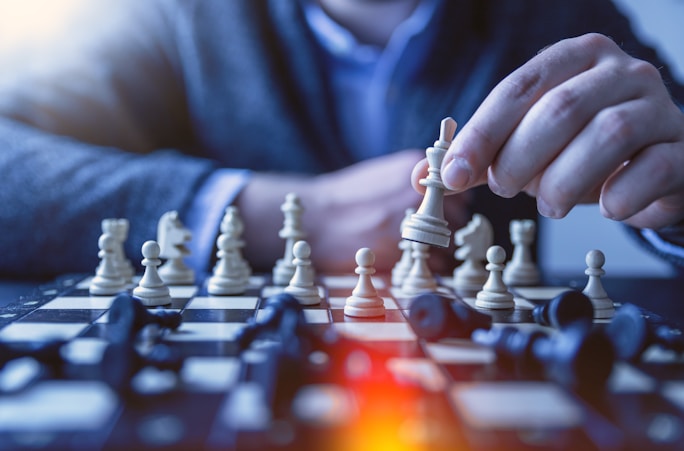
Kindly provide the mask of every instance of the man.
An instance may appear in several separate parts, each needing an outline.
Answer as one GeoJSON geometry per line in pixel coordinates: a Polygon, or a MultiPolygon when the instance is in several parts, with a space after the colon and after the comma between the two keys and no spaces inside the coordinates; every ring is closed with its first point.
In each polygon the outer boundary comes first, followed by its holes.
{"type": "MultiPolygon", "coordinates": [[[[255,267],[267,270],[283,250],[277,232],[282,220],[279,207],[288,191],[302,195],[314,261],[322,272],[352,269],[354,250],[365,245],[375,250],[379,269],[388,269],[396,261],[398,228],[405,209],[421,201],[407,181],[424,148],[436,139],[441,118],[452,115],[462,124],[472,117],[454,143],[446,161],[463,170],[453,171],[445,165],[445,182],[458,191],[485,181],[484,172],[491,165],[494,190],[507,197],[522,189],[540,195],[542,213],[559,216],[587,194],[574,185],[562,202],[557,185],[544,179],[536,165],[521,171],[520,164],[529,164],[528,149],[547,132],[550,145],[534,149],[545,157],[563,149],[581,129],[571,101],[564,109],[558,98],[571,98],[570,93],[545,96],[563,77],[534,78],[527,73],[544,75],[547,60],[564,69],[566,63],[558,53],[578,47],[569,57],[577,75],[590,71],[602,55],[632,62],[623,49],[657,64],[656,55],[636,42],[626,22],[608,2],[488,1],[384,1],[208,0],[200,1],[118,2],[106,11],[84,11],[64,36],[24,52],[16,65],[0,65],[0,167],[5,175],[1,210],[0,272],[7,275],[51,275],[68,271],[90,271],[96,263],[98,224],[103,217],[120,216],[132,221],[127,254],[137,256],[141,242],[154,236],[156,221],[165,211],[178,210],[194,233],[193,263],[198,270],[207,270],[223,208],[231,202],[239,206],[246,224],[246,254],[255,267]],[[535,57],[540,48],[574,35],[579,37],[550,48],[535,57]],[[621,47],[595,35],[580,37],[589,31],[611,36],[621,47]],[[536,118],[547,118],[539,132],[536,118]],[[512,77],[487,94],[512,71],[512,77]]],[[[454,229],[474,211],[484,212],[499,227],[498,241],[504,240],[509,218],[534,216],[534,202],[521,196],[512,202],[479,189],[449,199],[447,215],[454,229]]],[[[663,105],[663,80],[652,73],[637,80],[636,92],[654,92],[643,100],[663,105]]],[[[666,114],[645,116],[645,129],[653,130],[666,116],[676,125],[679,112],[669,106],[666,114]]],[[[577,165],[561,161],[559,171],[574,182],[577,165]]],[[[604,80],[609,92],[630,81],[625,76],[604,80]]],[[[597,182],[606,172],[595,170],[586,180],[597,182]]],[[[601,102],[585,115],[601,116],[601,102]]],[[[672,85],[672,93],[682,98],[680,89],[672,85]]]]}

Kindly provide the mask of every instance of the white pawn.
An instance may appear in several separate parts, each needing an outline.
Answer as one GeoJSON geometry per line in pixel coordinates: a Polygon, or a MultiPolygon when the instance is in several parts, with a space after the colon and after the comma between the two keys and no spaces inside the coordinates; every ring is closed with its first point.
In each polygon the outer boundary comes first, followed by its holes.
{"type": "Polygon", "coordinates": [[[513,255],[509,263],[507,264],[503,274],[504,282],[510,286],[529,286],[538,284],[540,281],[540,273],[532,258],[531,246],[534,241],[536,230],[536,224],[532,219],[512,220],[509,226],[511,241],[514,245],[513,255]]]}
{"type": "Polygon", "coordinates": [[[313,271],[311,269],[311,261],[310,259],[311,249],[309,245],[306,241],[299,241],[294,244],[293,249],[295,272],[288,286],[283,291],[293,296],[303,305],[313,305],[318,304],[322,301],[317,287],[314,283],[313,271]]]}
{"type": "Polygon", "coordinates": [[[582,292],[591,300],[594,307],[594,317],[600,319],[607,319],[613,316],[615,311],[612,300],[608,296],[603,286],[600,278],[606,273],[602,268],[605,263],[605,255],[599,250],[591,250],[586,255],[585,261],[587,266],[585,273],[589,278],[586,286],[582,292]]]}
{"type": "Polygon", "coordinates": [[[489,271],[489,276],[481,291],[477,293],[476,300],[476,307],[488,309],[513,309],[515,305],[513,293],[509,292],[502,275],[505,265],[506,253],[504,249],[500,246],[495,245],[490,247],[487,252],[486,256],[488,263],[485,268],[489,271]]]}
{"type": "Polygon", "coordinates": [[[354,271],[360,276],[356,286],[352,292],[352,295],[346,299],[346,303],[344,309],[344,314],[353,317],[373,317],[384,316],[385,312],[384,301],[378,294],[373,284],[371,276],[376,272],[373,266],[375,262],[375,256],[371,249],[367,248],[362,248],[356,252],[355,259],[358,266],[354,271]]]}
{"type": "MultiPolygon", "coordinates": [[[[407,240],[403,239],[397,244],[402,253],[401,257],[392,270],[391,275],[391,285],[400,287],[411,269],[413,263],[411,242],[407,240]]],[[[405,210],[405,216],[400,225],[400,231],[402,231],[407,223],[415,212],[414,208],[409,208],[405,210]]]]}
{"type": "Polygon", "coordinates": [[[145,268],[144,273],[137,287],[135,287],[132,294],[142,302],[146,306],[157,306],[171,304],[171,298],[169,289],[164,283],[158,273],[158,268],[162,263],[159,258],[160,252],[160,247],[156,241],[150,240],[142,244],[142,253],[143,257],[142,264],[145,268]]]}
{"type": "Polygon", "coordinates": [[[438,285],[427,264],[427,260],[429,256],[429,245],[419,242],[411,242],[412,252],[413,264],[409,273],[404,280],[401,287],[401,293],[405,296],[413,296],[424,293],[437,291],[438,285]]]}
{"type": "Polygon", "coordinates": [[[91,295],[110,295],[115,294],[125,289],[126,285],[126,281],[116,266],[116,256],[115,251],[117,244],[116,238],[108,233],[104,233],[99,237],[98,245],[100,250],[98,254],[101,261],[90,284],[89,291],[91,295]]]}
{"type": "Polygon", "coordinates": [[[302,215],[304,210],[298,195],[294,193],[288,193],[281,207],[284,217],[283,227],[279,232],[279,237],[286,240],[285,246],[284,257],[277,260],[273,270],[273,284],[286,286],[294,275],[295,269],[293,262],[293,247],[296,242],[305,238],[306,234],[303,229],[302,224],[302,215]]]}
{"type": "Polygon", "coordinates": [[[218,250],[217,255],[219,259],[214,269],[213,275],[208,280],[207,290],[210,295],[234,295],[244,293],[248,285],[249,277],[244,273],[244,268],[236,251],[239,244],[237,239],[228,233],[222,233],[217,240],[217,246],[218,250]]]}

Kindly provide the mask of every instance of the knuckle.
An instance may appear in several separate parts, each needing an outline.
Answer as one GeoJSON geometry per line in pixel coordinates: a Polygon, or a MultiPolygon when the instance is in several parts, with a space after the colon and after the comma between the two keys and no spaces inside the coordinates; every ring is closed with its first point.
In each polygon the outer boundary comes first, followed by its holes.
{"type": "Polygon", "coordinates": [[[516,102],[525,102],[536,97],[542,83],[542,76],[538,71],[518,70],[503,80],[501,85],[505,97],[511,101],[516,102]]]}
{"type": "Polygon", "coordinates": [[[557,88],[546,95],[544,100],[545,106],[545,113],[550,121],[562,121],[574,116],[578,113],[581,98],[578,93],[578,91],[566,88],[557,88]]]}
{"type": "Polygon", "coordinates": [[[651,82],[655,81],[660,82],[662,78],[660,73],[657,68],[653,65],[645,61],[641,60],[633,59],[629,64],[626,70],[628,76],[646,80],[651,82]]]}
{"type": "Polygon", "coordinates": [[[609,145],[612,147],[620,148],[627,145],[634,140],[637,134],[638,125],[632,116],[626,111],[619,109],[602,110],[596,117],[596,120],[599,134],[597,138],[599,149],[609,145]]]}
{"type": "Polygon", "coordinates": [[[588,33],[581,36],[576,39],[577,44],[581,47],[586,47],[593,50],[601,52],[612,52],[618,49],[617,45],[615,43],[612,39],[605,35],[598,33],[588,33]]]}

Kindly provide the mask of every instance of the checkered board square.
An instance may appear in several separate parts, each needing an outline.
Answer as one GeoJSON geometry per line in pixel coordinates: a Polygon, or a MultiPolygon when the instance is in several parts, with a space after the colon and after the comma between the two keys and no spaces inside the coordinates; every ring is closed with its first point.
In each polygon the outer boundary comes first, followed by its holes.
{"type": "MultiPolygon", "coordinates": [[[[322,304],[303,307],[303,317],[313,332],[322,333],[330,329],[361,348],[383,356],[381,364],[388,380],[354,379],[370,363],[352,360],[335,379],[310,378],[288,398],[287,413],[271,409],[263,389],[245,379],[246,355],[239,349],[235,338],[248,322],[263,320],[265,300],[284,289],[271,284],[269,276],[253,276],[246,292],[238,296],[210,296],[203,286],[170,286],[173,301],[167,308],[181,313],[183,322],[177,330],[143,329],[141,341],[164,343],[184,358],[183,368],[177,374],[145,367],[132,378],[130,392],[119,393],[103,382],[100,371],[108,342],[108,312],[114,296],[89,296],[89,278],[65,278],[0,310],[0,343],[23,348],[50,340],[64,340],[61,353],[67,364],[58,375],[29,358],[11,360],[0,368],[0,448],[19,449],[33,447],[26,434],[40,434],[41,446],[56,449],[71,449],[77,441],[90,449],[153,449],[304,449],[315,442],[315,449],[370,449],[378,442],[395,449],[632,449],[676,449],[684,440],[683,358],[663,352],[650,352],[640,364],[622,363],[615,366],[604,394],[594,400],[578,395],[553,381],[520,375],[500,364],[494,351],[464,338],[427,342],[418,336],[407,320],[411,300],[382,276],[373,279],[387,310],[383,318],[352,318],[344,315],[344,304],[358,280],[354,275],[320,276],[317,280],[322,304]],[[273,431],[274,423],[285,430],[273,431]]],[[[567,287],[530,287],[514,290],[516,307],[512,312],[491,312],[495,328],[506,326],[557,333],[532,321],[532,308],[564,291],[567,287]]],[[[441,278],[440,293],[474,307],[474,299],[457,297],[450,288],[451,279],[441,278]]]]}

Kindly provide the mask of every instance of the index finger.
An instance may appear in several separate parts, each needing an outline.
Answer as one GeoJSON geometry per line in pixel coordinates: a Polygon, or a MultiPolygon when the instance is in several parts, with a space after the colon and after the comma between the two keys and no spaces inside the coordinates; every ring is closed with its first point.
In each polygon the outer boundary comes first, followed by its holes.
{"type": "Polygon", "coordinates": [[[491,92],[466,124],[453,140],[443,160],[441,175],[445,186],[451,190],[461,191],[487,182],[487,169],[494,161],[498,153],[532,105],[540,99],[544,93],[565,81],[587,70],[596,64],[598,56],[618,47],[607,38],[597,34],[590,34],[561,41],[545,49],[500,82],[491,92]]]}

